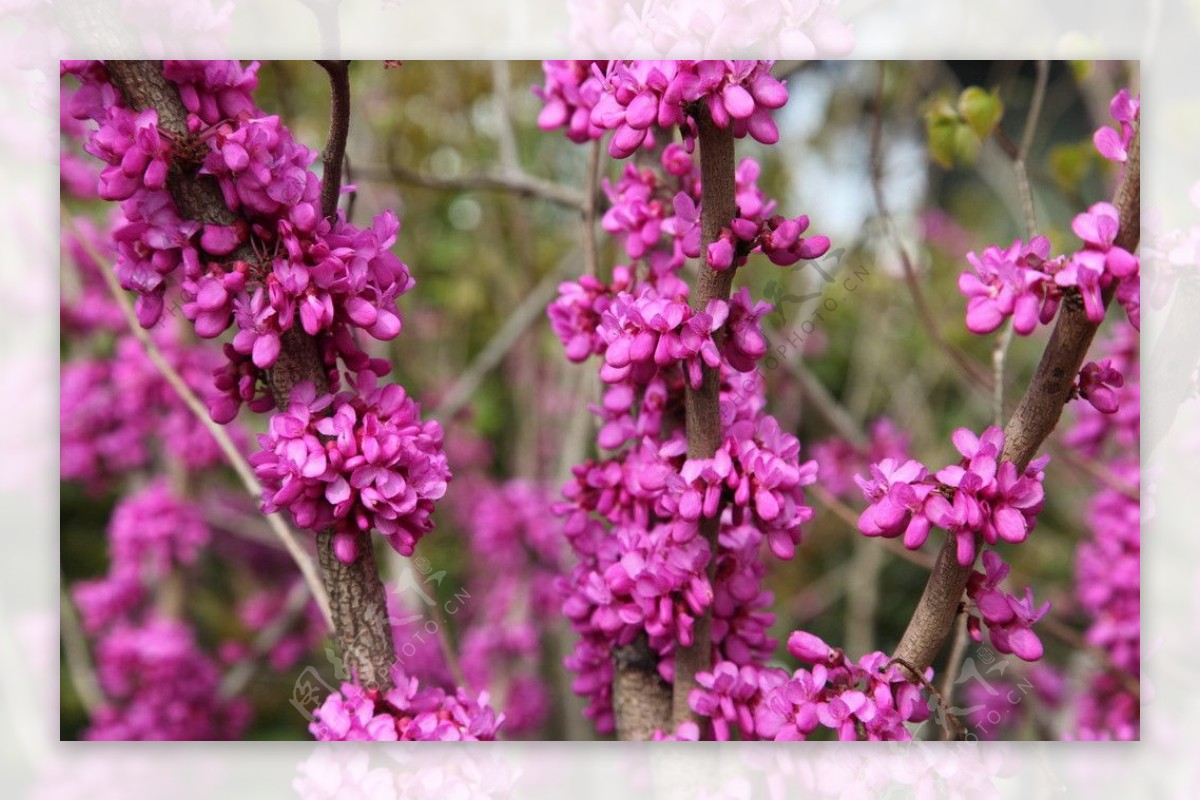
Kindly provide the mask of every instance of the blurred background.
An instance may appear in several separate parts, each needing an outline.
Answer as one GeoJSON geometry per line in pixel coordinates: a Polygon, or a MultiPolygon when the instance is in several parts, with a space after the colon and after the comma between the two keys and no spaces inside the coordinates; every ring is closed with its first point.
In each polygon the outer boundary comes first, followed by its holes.
{"type": "MultiPolygon", "coordinates": [[[[403,222],[395,249],[417,281],[399,303],[405,326],[397,340],[369,345],[394,365],[393,375],[445,429],[453,481],[414,560],[379,551],[405,625],[420,635],[430,611],[460,597],[462,613],[434,620],[437,637],[427,643],[399,633],[428,670],[459,675],[481,661],[491,667],[466,681],[514,710],[507,737],[580,740],[593,736],[561,663],[573,639],[563,618],[544,615],[553,598],[519,598],[570,565],[564,543],[558,563],[495,564],[489,559],[492,537],[554,543],[553,499],[572,466],[594,454],[594,427],[586,406],[599,398],[594,364],[569,363],[545,316],[558,284],[583,272],[582,208],[590,186],[591,148],[537,128],[539,62],[408,62],[386,70],[381,62],[355,62],[351,68],[352,110],[344,209],[359,226],[388,208],[403,222]]],[[[1040,70],[1045,69],[1045,96],[1026,161],[1038,232],[1050,238],[1055,253],[1074,246],[1071,217],[1111,195],[1115,171],[1095,154],[1090,135],[1109,121],[1108,101],[1121,86],[1136,87],[1135,65],[1122,62],[828,62],[779,62],[774,74],[787,77],[791,101],[777,116],[782,139],[770,148],[739,139],[736,153],[762,164],[761,185],[787,215],[809,214],[814,232],[830,236],[834,250],[814,268],[781,269],[755,257],[736,280],[777,306],[763,326],[775,357],[761,363],[770,411],[801,439],[808,459],[887,437],[908,438],[912,457],[940,466],[954,459],[948,436],[958,426],[981,430],[996,417],[997,396],[979,376],[992,377],[996,337],[969,334],[957,282],[969,252],[1026,238],[1026,211],[1013,165],[1040,70]],[[942,134],[968,86],[987,92],[997,117],[985,137],[942,134]],[[906,260],[919,293],[905,280],[906,260]]],[[[306,718],[289,702],[307,667],[334,681],[319,623],[294,590],[294,571],[251,504],[218,468],[193,486],[212,540],[190,569],[162,584],[156,606],[189,622],[225,687],[234,687],[247,739],[308,739],[306,718]],[[263,627],[287,615],[289,635],[257,653],[263,627]]],[[[802,626],[853,654],[895,647],[926,581],[927,567],[857,533],[852,522],[864,505],[857,488],[835,482],[809,494],[816,512],[794,561],[771,561],[777,639],[802,626]]],[[[1081,509],[1098,484],[1094,469],[1051,439],[1047,505],[1029,542],[1005,553],[1013,561],[1012,587],[1029,585],[1055,608],[1042,636],[1050,675],[1032,678],[1042,700],[989,729],[1005,739],[1054,739],[1063,727],[1061,695],[1084,671],[1083,628],[1074,595],[1075,549],[1084,531],[1081,509]]],[[[114,482],[63,481],[61,491],[61,571],[68,617],[70,587],[105,574],[114,505],[121,494],[180,468],[151,447],[152,456],[114,482]]],[[[315,150],[325,143],[329,109],[326,76],[311,62],[267,62],[256,101],[315,150]]],[[[89,730],[87,625],[63,621],[61,737],[75,740],[89,730]]],[[[1000,402],[1009,411],[1027,383],[1046,340],[1043,332],[1008,344],[1000,402]]],[[[74,335],[64,324],[61,349],[64,371],[77,360],[112,357],[113,339],[74,335]]],[[[63,308],[80,297],[79,256],[64,236],[63,308]]],[[[601,276],[623,257],[618,245],[597,229],[601,276]]],[[[64,213],[104,220],[101,202],[68,200],[64,213]]],[[[601,154],[599,175],[615,181],[623,165],[601,154]]],[[[158,396],[130,392],[119,401],[140,409],[158,396]]],[[[245,443],[263,420],[244,412],[245,443]]],[[[1010,657],[1006,682],[1031,671],[1010,657]]]]}

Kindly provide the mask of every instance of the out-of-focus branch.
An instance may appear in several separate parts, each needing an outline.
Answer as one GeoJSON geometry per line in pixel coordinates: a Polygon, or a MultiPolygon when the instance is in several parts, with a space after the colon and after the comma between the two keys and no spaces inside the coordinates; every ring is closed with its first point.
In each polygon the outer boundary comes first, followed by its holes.
{"type": "MultiPolygon", "coordinates": [[[[1031,240],[1036,236],[1038,227],[1033,195],[1026,164],[1045,98],[1049,72],[1049,61],[1042,60],[1037,63],[1037,74],[1020,144],[1013,158],[1014,173],[1021,201],[1027,239],[1031,240]]],[[[1006,358],[1013,334],[1011,320],[1003,328],[995,343],[993,351],[994,409],[994,425],[1001,425],[1004,413],[1004,382],[1006,358]]]]}
{"type": "Polygon", "coordinates": [[[599,179],[601,156],[601,142],[597,140],[592,143],[589,160],[582,216],[584,261],[587,273],[593,276],[598,276],[599,262],[599,254],[595,228],[596,224],[599,179]]]}
{"type": "Polygon", "coordinates": [[[922,289],[915,267],[906,247],[901,242],[887,204],[883,186],[883,150],[882,146],[884,66],[881,62],[875,100],[875,111],[871,142],[871,182],[878,215],[901,261],[905,282],[920,320],[934,344],[963,371],[976,387],[992,389],[992,378],[942,335],[922,289]]]}
{"type": "Polygon", "coordinates": [[[257,666],[287,634],[302,614],[310,595],[303,583],[297,583],[289,591],[285,598],[283,607],[270,623],[262,629],[254,640],[246,657],[238,661],[222,679],[218,692],[219,697],[226,699],[234,698],[242,692],[253,677],[257,666]]]}
{"type": "Polygon", "coordinates": [[[586,208],[583,194],[569,187],[526,174],[486,173],[471,176],[445,177],[425,174],[394,164],[385,166],[363,166],[356,169],[362,180],[379,181],[392,181],[403,184],[433,189],[459,191],[475,190],[509,192],[522,197],[530,197],[545,200],[581,212],[586,208]]]}
{"type": "Polygon", "coordinates": [[[450,388],[433,413],[434,419],[451,420],[470,399],[481,382],[503,359],[534,322],[540,319],[547,304],[553,296],[561,278],[558,270],[546,275],[517,307],[450,388]]]}
{"type": "Polygon", "coordinates": [[[66,583],[65,578],[60,577],[60,614],[61,632],[68,675],[85,710],[91,716],[105,704],[105,697],[98,683],[94,667],[73,601],[65,589],[66,583]]]}

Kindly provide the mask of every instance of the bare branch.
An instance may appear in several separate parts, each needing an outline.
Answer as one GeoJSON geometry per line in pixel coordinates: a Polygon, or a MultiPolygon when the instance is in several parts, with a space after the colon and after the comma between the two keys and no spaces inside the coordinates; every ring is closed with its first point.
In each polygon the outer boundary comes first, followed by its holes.
{"type": "Polygon", "coordinates": [[[583,194],[566,186],[525,174],[491,173],[470,176],[446,177],[423,174],[398,165],[366,166],[355,168],[363,180],[378,181],[393,181],[398,183],[432,189],[462,191],[474,190],[508,192],[524,197],[537,198],[581,212],[585,210],[585,199],[583,194]]]}
{"type": "Polygon", "coordinates": [[[450,388],[432,414],[435,419],[450,420],[465,406],[486,375],[497,366],[534,322],[540,319],[547,304],[553,296],[561,278],[558,270],[546,275],[533,290],[509,316],[505,322],[450,388]]]}

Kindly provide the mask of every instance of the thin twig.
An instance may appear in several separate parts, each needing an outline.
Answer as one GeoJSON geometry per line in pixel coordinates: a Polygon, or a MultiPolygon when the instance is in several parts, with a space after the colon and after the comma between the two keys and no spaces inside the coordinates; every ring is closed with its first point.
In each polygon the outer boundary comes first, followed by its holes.
{"type": "Polygon", "coordinates": [[[1054,454],[1054,459],[1077,471],[1134,501],[1141,501],[1140,491],[1137,485],[1129,483],[1118,476],[1106,465],[1102,462],[1083,458],[1072,449],[1052,440],[1048,445],[1054,454]]]}
{"type": "MultiPolygon", "coordinates": [[[[129,329],[138,340],[151,361],[201,424],[209,431],[251,497],[258,503],[262,496],[262,488],[249,465],[223,427],[212,420],[205,406],[167,360],[149,334],[138,322],[132,305],[126,293],[120,286],[113,269],[86,237],[82,236],[68,210],[63,206],[61,212],[64,221],[84,249],[97,265],[112,295],[121,309],[129,329]]],[[[294,535],[278,513],[265,514],[268,523],[299,568],[331,629],[333,625],[328,596],[310,556],[299,544],[294,535]]]]}
{"type": "Polygon", "coordinates": [[[318,60],[318,64],[328,73],[331,89],[330,130],[323,157],[323,170],[321,192],[321,210],[324,217],[330,220],[335,216],[341,187],[341,172],[347,144],[350,116],[350,99],[349,62],[318,60]]]}
{"type": "MultiPolygon", "coordinates": [[[[826,386],[807,370],[802,361],[792,358],[792,354],[799,353],[799,349],[793,349],[782,362],[797,383],[801,391],[812,406],[841,437],[859,448],[865,448],[869,442],[869,438],[852,413],[839,403],[826,386]]],[[[770,325],[763,325],[764,334],[773,341],[779,332],[770,325]]]]}
{"type": "Polygon", "coordinates": [[[1011,319],[1003,327],[994,345],[992,354],[993,368],[993,424],[997,426],[1002,425],[1004,418],[1004,399],[1006,358],[1013,334],[1011,319]]]}
{"type": "Polygon", "coordinates": [[[375,181],[390,181],[432,189],[461,191],[468,190],[511,192],[519,196],[538,198],[581,212],[586,208],[583,194],[569,187],[526,174],[486,173],[471,176],[445,177],[424,174],[398,165],[358,167],[358,172],[362,180],[375,181]]]}
{"type": "Polygon", "coordinates": [[[67,673],[86,712],[91,716],[107,702],[97,679],[93,663],[74,603],[65,589],[66,583],[65,578],[60,578],[60,615],[61,629],[67,673]]]}
{"type": "MultiPolygon", "coordinates": [[[[954,702],[954,691],[964,658],[968,643],[967,613],[965,605],[960,607],[955,626],[955,633],[942,682],[941,692],[945,703],[952,706],[954,702]]],[[[943,740],[950,739],[951,732],[947,727],[943,732],[943,740]]]]}
{"type": "MultiPolygon", "coordinates": [[[[1034,136],[1044,103],[1049,72],[1049,62],[1041,59],[1037,64],[1037,75],[1019,147],[1013,157],[1013,166],[1024,218],[1026,238],[1031,241],[1037,234],[1038,226],[1032,190],[1027,168],[1027,161],[1034,136]]],[[[996,341],[993,351],[994,395],[994,424],[1000,426],[1004,418],[1004,382],[1006,358],[1013,334],[1011,321],[1008,321],[996,341]]]]}
{"type": "Polygon", "coordinates": [[[951,729],[951,739],[962,739],[966,734],[966,729],[958,718],[950,711],[951,707],[938,689],[924,676],[924,672],[916,670],[914,665],[900,657],[893,657],[887,665],[898,664],[905,668],[908,672],[932,694],[941,708],[943,715],[944,727],[949,730],[951,729]]]}
{"type": "MultiPolygon", "coordinates": [[[[852,509],[819,484],[814,484],[807,488],[819,503],[820,503],[854,531],[857,532],[858,516],[852,509]]],[[[903,559],[928,571],[932,569],[934,563],[933,559],[923,552],[906,548],[899,540],[892,538],[879,537],[871,539],[877,540],[882,547],[903,559]]]]}
{"type": "Polygon", "coordinates": [[[1041,113],[1045,97],[1049,72],[1049,62],[1041,59],[1037,64],[1037,76],[1018,151],[1014,160],[1014,165],[1025,218],[1026,236],[1031,239],[1036,235],[1037,223],[1032,191],[1026,165],[1033,139],[1041,113]]]}
{"type": "Polygon", "coordinates": [[[515,134],[510,117],[511,87],[511,77],[507,61],[493,59],[491,66],[493,93],[500,110],[497,128],[497,137],[501,166],[507,172],[516,174],[521,172],[515,134]]]}

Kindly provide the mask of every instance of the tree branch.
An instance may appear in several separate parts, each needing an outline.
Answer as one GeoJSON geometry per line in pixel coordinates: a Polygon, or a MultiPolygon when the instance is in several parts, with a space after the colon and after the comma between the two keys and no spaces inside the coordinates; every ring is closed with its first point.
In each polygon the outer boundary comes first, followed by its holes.
{"type": "MultiPolygon", "coordinates": [[[[1076,293],[1065,298],[1055,326],[1033,379],[1005,428],[1005,445],[1000,460],[1014,462],[1019,471],[1024,470],[1044,441],[1054,429],[1069,398],[1071,389],[1099,325],[1088,320],[1079,297],[1076,293]]],[[[947,536],[936,560],[933,572],[896,652],[897,658],[922,670],[930,665],[942,648],[953,623],[957,608],[974,566],[957,562],[955,538],[947,536]]],[[[1136,250],[1140,239],[1140,126],[1135,122],[1125,173],[1113,200],[1121,222],[1116,245],[1132,252],[1136,250]]],[[[1105,306],[1111,301],[1111,287],[1104,297],[1105,306]]]]}
{"type": "MultiPolygon", "coordinates": [[[[341,562],[332,551],[332,532],[326,531],[317,535],[319,562],[324,584],[328,592],[334,631],[351,676],[363,686],[387,689],[391,686],[390,667],[396,661],[390,627],[387,623],[386,596],[376,568],[370,536],[363,532],[357,538],[358,559],[350,565],[341,562]]],[[[109,75],[129,106],[136,109],[156,108],[160,127],[180,141],[188,137],[187,114],[176,88],[164,77],[161,63],[150,61],[107,61],[109,75]]],[[[286,409],[294,386],[310,380],[321,394],[329,389],[325,366],[317,348],[316,340],[297,325],[283,332],[281,353],[274,367],[268,371],[267,382],[278,409],[286,409]]],[[[175,162],[168,175],[168,188],[183,218],[228,225],[235,220],[215,180],[175,162]]],[[[254,261],[252,250],[245,244],[230,257],[254,261]]]]}
{"type": "MultiPolygon", "coordinates": [[[[734,269],[716,271],[707,266],[705,256],[709,244],[717,240],[723,227],[728,226],[736,215],[734,145],[732,127],[720,128],[705,114],[698,119],[702,187],[701,210],[701,257],[692,306],[697,311],[703,311],[711,300],[729,300],[734,269]]],[[[704,366],[702,386],[696,390],[686,385],[685,408],[689,459],[711,459],[721,445],[722,434],[719,408],[720,370],[704,366]]],[[[676,644],[672,715],[676,726],[687,721],[701,722],[688,704],[688,694],[696,686],[696,673],[711,669],[711,609],[695,620],[692,645],[676,644]]],[[[715,515],[700,520],[700,532],[709,542],[711,556],[708,569],[711,576],[715,569],[721,512],[719,508],[715,515]]]]}
{"type": "Polygon", "coordinates": [[[331,87],[331,101],[330,130],[323,157],[323,171],[321,191],[321,210],[324,217],[330,220],[335,216],[341,187],[341,174],[346,148],[350,117],[349,61],[334,61],[318,60],[318,64],[328,73],[331,87]]]}

